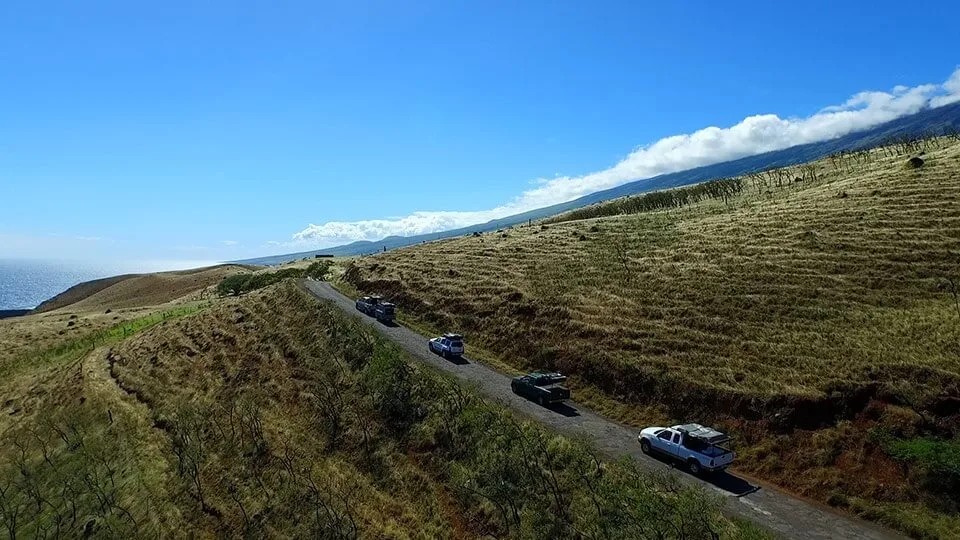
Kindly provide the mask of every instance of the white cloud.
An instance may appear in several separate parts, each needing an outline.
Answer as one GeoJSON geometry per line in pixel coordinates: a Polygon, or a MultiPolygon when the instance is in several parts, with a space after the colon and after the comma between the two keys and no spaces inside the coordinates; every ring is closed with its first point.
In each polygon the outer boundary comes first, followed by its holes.
{"type": "Polygon", "coordinates": [[[230,247],[239,245],[239,242],[235,240],[225,240],[221,242],[223,243],[223,245],[230,247]]]}
{"type": "Polygon", "coordinates": [[[708,127],[690,134],[670,136],[634,150],[618,163],[608,169],[581,176],[561,176],[533,180],[537,187],[526,191],[510,202],[489,210],[479,211],[421,211],[399,218],[313,224],[294,234],[292,242],[281,244],[287,246],[327,246],[358,240],[377,240],[387,236],[408,236],[446,230],[484,222],[522,212],[572,200],[594,192],[637,180],[722,162],[807,143],[829,140],[917,112],[926,107],[936,107],[960,101],[960,67],[942,84],[928,84],[912,87],[898,85],[888,92],[868,91],[856,94],[841,105],[827,107],[809,117],[783,119],[774,114],[750,116],[730,128],[708,127]]]}
{"type": "Polygon", "coordinates": [[[87,236],[73,235],[58,233],[49,233],[48,236],[58,238],[62,238],[71,240],[75,240],[85,242],[97,242],[105,240],[103,237],[95,236],[87,236]]]}
{"type": "Polygon", "coordinates": [[[943,95],[934,96],[931,100],[931,107],[938,107],[960,101],[960,68],[958,68],[942,86],[944,91],[943,95]]]}

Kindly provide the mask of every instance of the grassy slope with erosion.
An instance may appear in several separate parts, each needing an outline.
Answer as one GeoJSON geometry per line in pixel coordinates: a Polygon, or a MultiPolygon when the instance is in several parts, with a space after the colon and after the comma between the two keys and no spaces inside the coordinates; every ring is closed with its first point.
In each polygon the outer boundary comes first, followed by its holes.
{"type": "Polygon", "coordinates": [[[316,536],[325,538],[498,537],[710,537],[713,533],[729,538],[762,536],[747,524],[729,522],[719,512],[719,502],[701,492],[677,486],[670,478],[642,474],[630,462],[602,463],[587,446],[559,437],[483,402],[474,393],[437,374],[408,363],[400,351],[333,307],[319,302],[288,281],[241,297],[221,299],[195,313],[183,312],[154,324],[129,322],[130,330],[106,332],[96,350],[47,357],[43,363],[18,366],[4,382],[4,395],[13,395],[18,410],[0,425],[0,528],[10,536],[175,536],[188,530],[200,537],[224,535],[316,536]]]}
{"type": "Polygon", "coordinates": [[[941,483],[929,465],[896,452],[887,441],[911,441],[924,434],[949,445],[960,429],[960,317],[944,278],[960,281],[960,144],[950,139],[925,142],[924,166],[912,170],[894,147],[826,159],[800,167],[743,178],[743,192],[724,201],[708,200],[675,209],[574,221],[519,227],[492,234],[435,242],[359,259],[345,271],[344,280],[364,293],[377,292],[396,300],[404,314],[438,330],[454,329],[517,369],[549,367],[570,373],[580,395],[602,410],[633,424],[694,419],[721,424],[735,431],[743,442],[741,466],[753,473],[919,535],[956,530],[958,468],[941,483]]]}

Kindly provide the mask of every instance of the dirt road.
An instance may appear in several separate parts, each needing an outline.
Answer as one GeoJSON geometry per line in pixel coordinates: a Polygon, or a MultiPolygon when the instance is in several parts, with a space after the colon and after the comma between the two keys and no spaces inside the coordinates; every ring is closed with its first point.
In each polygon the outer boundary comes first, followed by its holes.
{"type": "MultiPolygon", "coordinates": [[[[645,466],[654,469],[671,467],[667,462],[642,454],[637,441],[637,430],[603,417],[573,402],[546,408],[514,395],[510,389],[510,377],[482,364],[473,362],[466,358],[457,362],[445,360],[427,350],[427,337],[401,326],[386,326],[356,311],[353,300],[341,294],[326,283],[308,280],[303,282],[308,290],[318,298],[331,301],[344,310],[361,318],[385,336],[398,344],[416,359],[475,384],[485,395],[564,434],[589,438],[597,448],[611,457],[632,456],[645,466]]],[[[810,539],[858,538],[863,539],[902,538],[899,534],[882,528],[874,524],[839,514],[828,508],[805,501],[770,487],[757,485],[728,473],[720,473],[704,479],[678,472],[681,481],[698,484],[727,498],[727,511],[755,522],[787,538],[810,539]]]]}

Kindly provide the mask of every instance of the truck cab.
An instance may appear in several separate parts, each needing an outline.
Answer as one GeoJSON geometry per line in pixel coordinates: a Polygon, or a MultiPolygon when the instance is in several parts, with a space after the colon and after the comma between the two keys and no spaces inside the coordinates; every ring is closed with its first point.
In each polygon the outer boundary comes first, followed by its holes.
{"type": "Polygon", "coordinates": [[[722,470],[731,464],[736,454],[727,447],[730,440],[728,436],[716,430],[694,423],[666,427],[649,427],[640,432],[638,439],[644,453],[659,453],[685,464],[692,474],[699,474],[704,471],[712,472],[722,470]]]}

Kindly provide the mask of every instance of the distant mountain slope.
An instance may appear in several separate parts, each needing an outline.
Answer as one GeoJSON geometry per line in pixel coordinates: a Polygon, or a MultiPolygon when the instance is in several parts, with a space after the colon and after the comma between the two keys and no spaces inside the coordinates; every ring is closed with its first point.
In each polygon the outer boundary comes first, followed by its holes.
{"type": "Polygon", "coordinates": [[[843,150],[848,151],[875,146],[892,138],[930,133],[944,133],[960,129],[960,102],[933,109],[927,109],[915,114],[891,121],[873,128],[827,141],[802,145],[721,163],[635,181],[613,188],[593,193],[571,201],[533,210],[480,224],[441,232],[405,237],[390,236],[379,241],[360,241],[331,248],[242,260],[236,262],[263,265],[278,264],[318,254],[348,256],[373,253],[384,249],[389,250],[433,240],[493,230],[543,218],[599,202],[634,194],[686,185],[724,177],[736,176],[755,171],[807,162],[843,150]]]}

